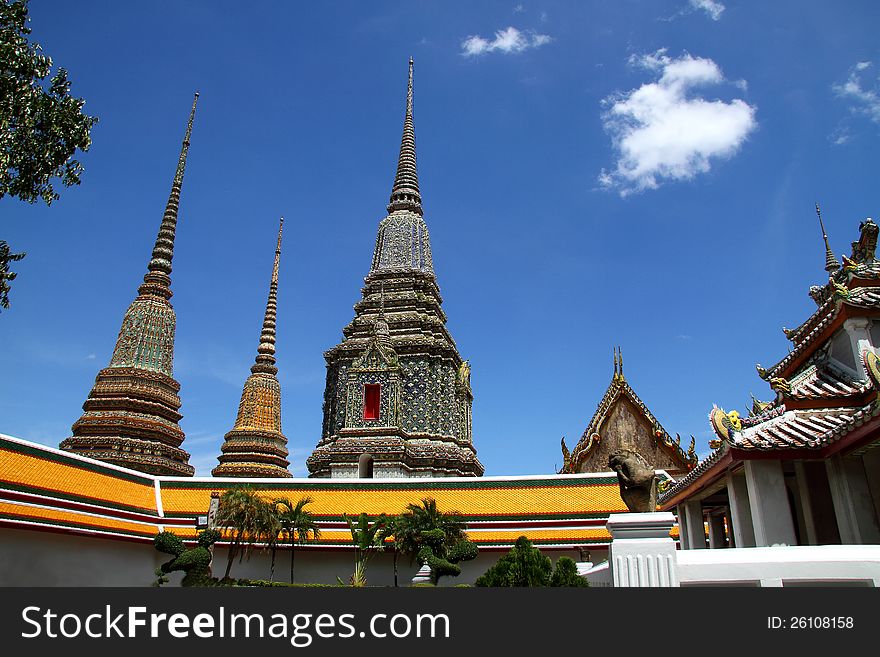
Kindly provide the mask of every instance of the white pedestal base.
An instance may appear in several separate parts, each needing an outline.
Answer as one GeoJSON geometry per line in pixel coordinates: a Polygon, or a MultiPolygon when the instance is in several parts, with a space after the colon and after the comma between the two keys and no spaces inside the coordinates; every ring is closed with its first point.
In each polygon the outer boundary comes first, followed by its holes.
{"type": "Polygon", "coordinates": [[[616,514],[610,517],[607,526],[612,538],[609,560],[612,572],[613,586],[618,587],[678,587],[679,583],[676,570],[676,546],[669,534],[675,522],[674,514],[667,512],[656,512],[652,513],[632,513],[616,514]]]}

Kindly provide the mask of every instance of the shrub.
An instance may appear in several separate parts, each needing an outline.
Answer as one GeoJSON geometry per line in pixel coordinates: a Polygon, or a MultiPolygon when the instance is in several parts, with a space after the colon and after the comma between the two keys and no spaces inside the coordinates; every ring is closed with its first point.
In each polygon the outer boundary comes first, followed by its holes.
{"type": "Polygon", "coordinates": [[[578,574],[576,564],[571,558],[563,556],[558,559],[554,570],[550,580],[550,586],[557,587],[585,587],[589,585],[586,579],[578,574]]]}

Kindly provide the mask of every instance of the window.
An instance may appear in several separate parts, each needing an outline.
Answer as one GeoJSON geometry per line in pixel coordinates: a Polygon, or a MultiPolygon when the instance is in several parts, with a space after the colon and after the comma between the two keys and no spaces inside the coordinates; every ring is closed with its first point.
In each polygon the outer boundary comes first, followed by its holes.
{"type": "Polygon", "coordinates": [[[364,387],[364,420],[378,420],[380,415],[380,394],[381,384],[366,384],[364,387]]]}

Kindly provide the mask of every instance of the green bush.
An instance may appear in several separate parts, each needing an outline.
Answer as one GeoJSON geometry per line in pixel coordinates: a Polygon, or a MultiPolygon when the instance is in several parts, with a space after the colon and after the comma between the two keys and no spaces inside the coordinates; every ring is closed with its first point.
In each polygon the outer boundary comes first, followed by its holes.
{"type": "Polygon", "coordinates": [[[551,560],[532,545],[525,536],[520,536],[509,553],[503,556],[481,576],[474,582],[477,587],[579,587],[588,586],[587,580],[577,574],[577,567],[574,561],[567,557],[560,557],[554,570],[551,560]]]}
{"type": "Polygon", "coordinates": [[[586,579],[578,574],[576,563],[569,557],[562,556],[558,559],[550,580],[550,586],[555,587],[587,587],[589,585],[586,579]]]}
{"type": "Polygon", "coordinates": [[[520,536],[509,553],[503,556],[481,576],[475,581],[475,586],[482,587],[537,587],[548,586],[552,571],[552,564],[549,558],[544,555],[524,536],[520,536]]]}

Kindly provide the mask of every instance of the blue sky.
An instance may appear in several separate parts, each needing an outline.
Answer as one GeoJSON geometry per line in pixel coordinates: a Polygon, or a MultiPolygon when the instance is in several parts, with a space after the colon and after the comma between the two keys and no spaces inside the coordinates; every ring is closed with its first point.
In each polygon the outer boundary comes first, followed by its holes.
{"type": "Polygon", "coordinates": [[[81,186],[65,190],[51,208],[0,199],[1,237],[29,256],[18,264],[11,309],[0,316],[0,432],[55,446],[68,435],[99,369],[108,363],[122,317],[143,276],[165,205],[193,92],[201,91],[181,204],[171,289],[178,322],[174,372],[182,387],[184,443],[200,475],[207,475],[234,420],[242,385],[256,354],[279,216],[286,217],[279,292],[278,357],[283,393],[283,420],[296,476],[320,436],[325,368],[322,352],[337,343],[358,299],[394,174],[403,119],[407,58],[415,57],[415,116],[420,184],[448,326],[472,368],[475,445],[488,475],[550,473],[561,464],[560,436],[574,447],[611,379],[613,345],[622,345],[627,379],[669,432],[696,436],[699,453],[706,454],[711,404],[743,410],[751,392],[764,399],[773,396],[753,366],[774,364],[788,352],[781,326],[795,327],[816,308],[806,289],[823,281],[824,250],[813,207],[819,201],[834,252],[846,254],[863,218],[878,215],[876,157],[880,132],[880,49],[876,37],[880,8],[876,2],[522,2],[251,3],[217,2],[32,2],[32,38],[70,74],[74,91],[98,117],[81,186]]]}

